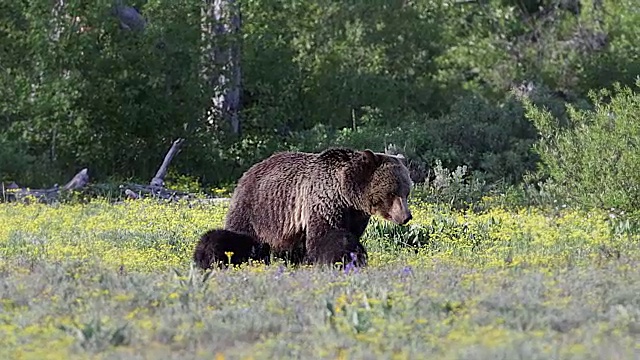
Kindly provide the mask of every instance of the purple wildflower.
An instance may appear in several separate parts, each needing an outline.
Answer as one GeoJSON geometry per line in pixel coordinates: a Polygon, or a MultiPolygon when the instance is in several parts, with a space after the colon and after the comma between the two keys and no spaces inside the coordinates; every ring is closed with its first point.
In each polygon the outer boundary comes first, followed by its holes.
{"type": "Polygon", "coordinates": [[[401,274],[403,277],[408,276],[413,274],[412,268],[409,266],[405,266],[403,269],[401,274]]]}
{"type": "Polygon", "coordinates": [[[284,272],[285,269],[283,265],[281,263],[278,268],[275,275],[276,279],[280,277],[284,272]]]}
{"type": "Polygon", "coordinates": [[[353,271],[354,272],[358,272],[358,269],[355,264],[357,259],[356,255],[352,252],[350,252],[350,255],[352,260],[347,264],[346,265],[344,269],[344,273],[347,274],[353,271]]]}

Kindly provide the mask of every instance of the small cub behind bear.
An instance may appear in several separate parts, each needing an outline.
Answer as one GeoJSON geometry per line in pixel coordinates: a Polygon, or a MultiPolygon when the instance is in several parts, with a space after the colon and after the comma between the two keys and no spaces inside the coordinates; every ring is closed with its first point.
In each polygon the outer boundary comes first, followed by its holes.
{"type": "Polygon", "coordinates": [[[269,259],[269,246],[266,244],[261,244],[251,237],[247,235],[222,229],[214,229],[206,232],[202,235],[195,248],[193,258],[197,266],[203,269],[207,269],[213,266],[221,267],[226,266],[230,263],[234,265],[238,265],[251,259],[268,263],[269,259]],[[229,259],[228,252],[232,252],[229,259]]]}

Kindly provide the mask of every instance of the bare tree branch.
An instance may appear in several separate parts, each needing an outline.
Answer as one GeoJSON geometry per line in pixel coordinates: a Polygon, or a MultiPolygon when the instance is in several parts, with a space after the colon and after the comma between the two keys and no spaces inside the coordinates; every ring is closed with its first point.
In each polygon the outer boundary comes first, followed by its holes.
{"type": "Polygon", "coordinates": [[[72,180],[67,183],[63,188],[65,190],[77,190],[85,187],[89,181],[88,170],[87,168],[84,168],[72,178],[72,180]]]}
{"type": "Polygon", "coordinates": [[[185,140],[181,138],[177,138],[173,143],[170,149],[166,155],[162,163],[155,176],[151,181],[150,184],[153,187],[164,187],[164,179],[168,170],[169,163],[170,163],[179,150],[180,147],[185,140]]]}
{"type": "Polygon", "coordinates": [[[13,182],[9,188],[5,189],[3,185],[1,200],[10,202],[20,200],[25,200],[28,202],[31,197],[35,198],[36,201],[41,202],[48,203],[59,198],[62,192],[66,192],[74,190],[79,190],[83,188],[87,185],[89,179],[88,174],[88,169],[84,168],[69,181],[62,189],[56,184],[51,188],[45,189],[37,189],[21,188],[13,182]]]}

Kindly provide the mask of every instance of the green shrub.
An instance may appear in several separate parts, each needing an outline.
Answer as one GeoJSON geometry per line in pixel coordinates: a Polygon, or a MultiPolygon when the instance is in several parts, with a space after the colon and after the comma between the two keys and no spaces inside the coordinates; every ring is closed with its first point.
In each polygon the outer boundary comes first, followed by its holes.
{"type": "MultiPolygon", "coordinates": [[[[548,188],[557,195],[563,196],[570,202],[585,206],[610,207],[629,209],[637,209],[640,204],[640,173],[637,169],[640,159],[640,95],[629,87],[616,84],[613,92],[607,89],[590,92],[590,97],[595,106],[594,110],[579,110],[570,105],[567,106],[569,122],[565,127],[545,109],[536,106],[525,100],[528,118],[532,120],[539,131],[541,138],[534,148],[541,158],[540,174],[549,176],[548,188]]],[[[635,84],[640,87],[640,79],[635,84]]]]}
{"type": "Polygon", "coordinates": [[[56,182],[69,181],[60,177],[59,174],[49,167],[45,165],[41,158],[28,154],[26,146],[14,140],[10,140],[5,135],[0,133],[0,182],[5,181],[9,182],[14,181],[20,186],[43,187],[50,187],[56,182]]]}
{"type": "MultiPolygon", "coordinates": [[[[466,165],[468,174],[472,174],[481,181],[496,182],[505,180],[509,183],[518,183],[527,172],[535,169],[537,155],[530,150],[537,137],[536,129],[524,115],[524,110],[520,101],[516,96],[510,95],[500,102],[494,102],[475,94],[470,94],[455,102],[448,114],[435,118],[415,113],[406,116],[394,123],[388,119],[387,115],[373,109],[357,120],[358,126],[337,131],[322,125],[295,134],[290,140],[293,149],[316,151],[332,145],[351,146],[357,148],[370,148],[377,151],[383,151],[393,143],[408,158],[433,168],[439,160],[444,168],[454,169],[466,165]]],[[[562,111],[564,102],[544,88],[536,90],[534,101],[551,107],[559,117],[565,117],[562,111]]]]}

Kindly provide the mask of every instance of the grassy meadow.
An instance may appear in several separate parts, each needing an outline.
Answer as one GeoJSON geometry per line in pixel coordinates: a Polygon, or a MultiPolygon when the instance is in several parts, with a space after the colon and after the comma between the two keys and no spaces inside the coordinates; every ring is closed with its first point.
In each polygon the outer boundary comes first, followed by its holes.
{"type": "Polygon", "coordinates": [[[370,267],[354,271],[315,267],[290,268],[277,263],[268,267],[258,264],[206,273],[193,269],[189,258],[199,233],[223,223],[226,205],[169,204],[143,200],[114,205],[97,201],[86,204],[46,205],[0,204],[0,359],[270,359],[291,358],[324,359],[640,359],[640,234],[610,212],[567,209],[507,208],[495,206],[481,212],[455,211],[443,206],[412,202],[414,219],[409,227],[398,227],[375,219],[363,239],[370,253],[370,267]],[[416,240],[425,243],[420,249],[408,245],[416,240]]]}

